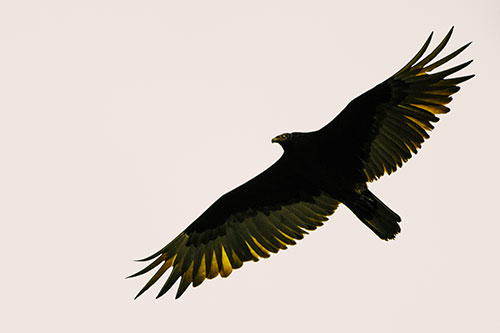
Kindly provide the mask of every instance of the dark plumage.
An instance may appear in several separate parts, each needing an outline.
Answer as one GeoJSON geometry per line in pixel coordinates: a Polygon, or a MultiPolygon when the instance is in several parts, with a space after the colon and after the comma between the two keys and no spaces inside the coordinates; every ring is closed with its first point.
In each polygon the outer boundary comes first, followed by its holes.
{"type": "Polygon", "coordinates": [[[393,239],[400,230],[400,217],[369,191],[366,184],[394,171],[415,154],[438,119],[437,115],[446,113],[450,110],[445,105],[451,101],[451,95],[459,90],[458,84],[474,77],[470,75],[448,79],[447,77],[469,65],[471,61],[437,73],[429,73],[461,53],[470,43],[434,63],[429,64],[444,48],[451,36],[453,27],[441,43],[427,56],[421,59],[431,41],[432,33],[414,58],[393,76],[351,101],[337,117],[318,131],[306,133],[287,133],[272,139],[283,147],[284,153],[276,163],[254,178],[222,196],[171,242],[155,254],[142,260],[154,260],[147,267],[132,276],[141,275],[159,266],[158,270],[139,293],[137,297],[149,288],[171,267],[170,275],[160,291],[158,297],[167,292],[177,280],[181,278],[176,297],[180,297],[189,285],[199,286],[206,278],[210,279],[220,275],[226,277],[248,260],[257,261],[291,245],[309,231],[321,226],[341,203],[345,204],[361,221],[383,240],[393,239]]]}

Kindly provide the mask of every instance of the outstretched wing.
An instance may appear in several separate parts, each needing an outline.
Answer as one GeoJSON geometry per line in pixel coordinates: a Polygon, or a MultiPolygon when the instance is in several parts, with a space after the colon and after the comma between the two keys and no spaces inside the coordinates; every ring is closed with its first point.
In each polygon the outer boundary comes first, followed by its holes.
{"type": "Polygon", "coordinates": [[[234,269],[240,268],[245,261],[257,261],[261,258],[266,258],[282,249],[295,244],[295,240],[302,239],[307,230],[313,230],[322,225],[337,207],[339,203],[326,194],[314,189],[313,184],[295,175],[287,165],[285,156],[284,156],[268,169],[253,179],[221,197],[196,220],[171,242],[155,254],[142,260],[155,260],[132,277],[143,274],[159,266],[157,271],[136,297],[140,295],[148,289],[170,268],[172,269],[168,278],[157,297],[161,296],[168,291],[177,280],[182,278],[175,298],[180,297],[191,283],[196,287],[206,279],[211,279],[220,275],[227,278],[234,269]]]}
{"type": "Polygon", "coordinates": [[[452,59],[462,52],[470,43],[434,63],[429,64],[445,47],[452,34],[453,27],[439,45],[427,56],[421,59],[431,41],[432,33],[420,50],[410,62],[390,78],[350,102],[339,115],[319,131],[323,142],[341,142],[342,147],[336,146],[336,157],[350,162],[349,166],[359,173],[360,178],[367,181],[373,181],[385,174],[389,174],[393,172],[417,152],[424,140],[430,137],[428,132],[434,128],[432,124],[440,119],[436,116],[450,111],[446,105],[452,100],[450,96],[459,90],[458,84],[475,76],[471,75],[447,79],[448,76],[459,71],[470,64],[472,60],[446,70],[435,73],[429,73],[452,59]]]}

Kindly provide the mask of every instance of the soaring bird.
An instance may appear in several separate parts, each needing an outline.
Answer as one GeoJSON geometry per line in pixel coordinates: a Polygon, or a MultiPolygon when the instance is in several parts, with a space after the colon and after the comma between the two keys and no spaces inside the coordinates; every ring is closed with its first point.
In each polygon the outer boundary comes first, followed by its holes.
{"type": "Polygon", "coordinates": [[[222,196],[216,201],[173,240],[156,253],[140,261],[153,260],[148,266],[130,277],[141,275],[157,267],[156,272],[138,294],[136,298],[152,286],[171,267],[170,274],[157,297],[163,296],[180,277],[176,298],[180,297],[191,283],[195,288],[206,279],[213,279],[219,275],[225,277],[248,261],[257,261],[292,245],[310,231],[322,225],[340,204],[344,204],[369,228],[382,240],[394,239],[400,231],[400,217],[388,207],[368,189],[367,184],[386,174],[392,174],[417,152],[440,115],[449,112],[448,103],[452,100],[450,96],[459,90],[458,84],[470,79],[475,75],[447,78],[470,64],[472,60],[440,72],[432,71],[454,58],[470,45],[469,43],[437,61],[432,62],[445,47],[454,31],[452,27],[443,40],[427,56],[423,57],[431,41],[432,33],[418,52],[403,68],[389,78],[350,102],[341,113],[325,126],[317,131],[284,133],[271,140],[281,145],[284,154],[274,164],[257,176],[222,196]]]}

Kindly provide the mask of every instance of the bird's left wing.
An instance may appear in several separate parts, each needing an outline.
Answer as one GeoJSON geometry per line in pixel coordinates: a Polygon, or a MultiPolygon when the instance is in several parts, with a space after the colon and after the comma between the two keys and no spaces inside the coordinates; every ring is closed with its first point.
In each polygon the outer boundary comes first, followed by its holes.
{"type": "Polygon", "coordinates": [[[170,268],[172,269],[168,278],[161,289],[157,297],[161,296],[168,291],[179,278],[182,278],[175,298],[180,297],[191,283],[195,287],[199,285],[206,279],[211,279],[220,275],[227,278],[234,269],[240,268],[245,261],[257,261],[261,258],[266,258],[282,249],[295,244],[295,240],[302,239],[307,230],[313,230],[322,225],[337,207],[339,203],[328,195],[313,188],[310,182],[296,178],[291,174],[283,157],[268,169],[253,179],[221,197],[196,220],[172,241],[158,252],[142,261],[153,260],[147,267],[130,277],[141,275],[159,266],[159,268],[136,297],[140,295],[148,289],[170,268]]]}
{"type": "Polygon", "coordinates": [[[431,63],[447,44],[452,34],[453,27],[439,45],[427,56],[422,58],[431,40],[432,33],[421,49],[410,62],[390,78],[350,102],[342,112],[328,124],[317,132],[328,150],[329,146],[335,150],[335,157],[346,165],[350,172],[357,172],[360,181],[372,181],[382,176],[393,172],[417,152],[424,140],[429,137],[428,132],[434,128],[432,124],[440,119],[436,116],[448,112],[449,108],[445,106],[452,100],[451,95],[459,90],[458,84],[471,78],[475,75],[452,78],[446,78],[470,64],[470,61],[436,73],[431,72],[460,54],[470,43],[460,48],[439,60],[431,63]]]}

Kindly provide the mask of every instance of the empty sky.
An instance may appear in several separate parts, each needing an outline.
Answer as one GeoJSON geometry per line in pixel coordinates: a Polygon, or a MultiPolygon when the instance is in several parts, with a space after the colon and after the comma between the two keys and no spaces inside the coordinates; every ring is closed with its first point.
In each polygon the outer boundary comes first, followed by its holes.
{"type": "Polygon", "coordinates": [[[500,50],[500,6],[497,1],[259,1],[107,1],[11,1],[0,4],[0,206],[2,275],[0,307],[2,315],[0,330],[7,332],[139,332],[266,332],[273,331],[302,332],[500,332],[499,199],[499,112],[497,104],[500,50]],[[226,279],[217,278],[187,292],[176,302],[172,291],[156,301],[159,284],[136,301],[132,299],[148,278],[123,279],[144,266],[131,260],[149,255],[172,239],[221,195],[259,173],[281,156],[281,147],[269,143],[272,137],[283,132],[316,130],[332,119],[350,100],[396,72],[417,52],[431,31],[435,31],[434,46],[453,25],[456,29],[445,54],[472,40],[473,44],[452,63],[476,60],[461,73],[478,75],[464,84],[421,151],[398,172],[371,185],[372,191],[402,217],[402,232],[394,241],[382,242],[343,205],[326,224],[293,247],[258,263],[249,263],[226,279]]]}

